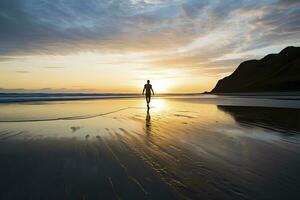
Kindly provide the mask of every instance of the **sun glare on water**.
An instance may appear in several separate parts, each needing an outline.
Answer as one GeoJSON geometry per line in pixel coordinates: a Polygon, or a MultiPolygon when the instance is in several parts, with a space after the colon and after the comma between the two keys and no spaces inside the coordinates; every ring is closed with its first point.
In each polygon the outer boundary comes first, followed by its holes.
{"type": "Polygon", "coordinates": [[[166,103],[165,99],[160,98],[156,99],[158,98],[153,98],[155,99],[152,99],[150,104],[151,106],[151,108],[153,108],[155,112],[158,112],[164,109],[166,109],[166,103]]]}

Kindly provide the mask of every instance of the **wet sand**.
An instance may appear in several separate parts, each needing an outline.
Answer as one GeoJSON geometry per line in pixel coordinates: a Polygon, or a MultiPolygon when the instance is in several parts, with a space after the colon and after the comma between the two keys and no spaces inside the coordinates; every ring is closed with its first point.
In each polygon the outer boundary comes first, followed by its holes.
{"type": "Polygon", "coordinates": [[[149,113],[142,99],[113,99],[70,101],[19,103],[0,104],[0,199],[299,199],[300,173],[300,109],[293,107],[291,101],[246,99],[237,103],[237,99],[200,99],[181,98],[176,99],[162,98],[153,99],[149,113]]]}

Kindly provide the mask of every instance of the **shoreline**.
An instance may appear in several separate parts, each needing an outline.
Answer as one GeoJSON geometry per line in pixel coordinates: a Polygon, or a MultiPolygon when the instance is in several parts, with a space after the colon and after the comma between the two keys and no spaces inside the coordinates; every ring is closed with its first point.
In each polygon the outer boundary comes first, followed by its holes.
{"type": "Polygon", "coordinates": [[[209,93],[202,93],[204,94],[217,95],[228,96],[232,95],[233,96],[300,96],[300,91],[288,91],[284,92],[241,92],[225,93],[213,93],[207,92],[209,93]]]}
{"type": "MultiPolygon", "coordinates": [[[[27,94],[21,93],[17,93],[11,94],[5,93],[0,93],[0,104],[13,103],[18,103],[41,102],[65,101],[69,101],[97,100],[106,99],[106,100],[113,99],[140,99],[144,97],[143,95],[139,94],[95,94],[61,93],[50,94],[48,93],[25,93],[27,94]]],[[[216,99],[224,97],[227,98],[236,98],[263,99],[286,100],[296,100],[294,101],[300,100],[300,92],[289,92],[281,93],[267,92],[265,93],[227,93],[205,94],[201,93],[187,94],[158,94],[153,96],[153,98],[187,99],[216,99]]]]}

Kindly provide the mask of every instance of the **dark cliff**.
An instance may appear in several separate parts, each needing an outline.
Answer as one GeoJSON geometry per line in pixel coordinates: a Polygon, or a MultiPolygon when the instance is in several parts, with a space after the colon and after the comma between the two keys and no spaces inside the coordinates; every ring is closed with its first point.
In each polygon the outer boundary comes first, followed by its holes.
{"type": "Polygon", "coordinates": [[[300,91],[300,47],[287,47],[277,54],[270,54],[266,56],[260,60],[252,60],[246,61],[241,63],[235,71],[230,75],[218,81],[211,93],[219,93],[242,92],[265,92],[288,91],[300,91]]]}

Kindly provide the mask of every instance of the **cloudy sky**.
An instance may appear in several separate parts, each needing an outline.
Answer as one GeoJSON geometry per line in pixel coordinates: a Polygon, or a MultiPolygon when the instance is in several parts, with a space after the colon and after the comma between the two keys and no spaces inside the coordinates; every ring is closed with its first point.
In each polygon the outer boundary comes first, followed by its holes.
{"type": "Polygon", "coordinates": [[[104,0],[0,0],[0,91],[12,91],[16,89],[28,91],[79,91],[102,92],[140,92],[146,79],[151,79],[157,92],[200,92],[212,90],[218,79],[231,73],[241,61],[249,59],[258,59],[268,53],[277,53],[286,46],[300,46],[300,0],[247,0],[241,1],[233,0],[104,0]]]}

